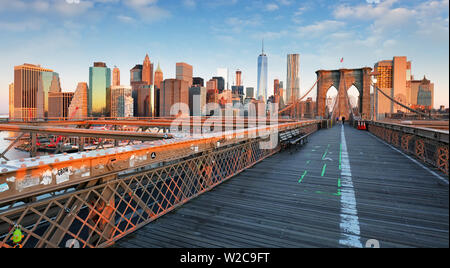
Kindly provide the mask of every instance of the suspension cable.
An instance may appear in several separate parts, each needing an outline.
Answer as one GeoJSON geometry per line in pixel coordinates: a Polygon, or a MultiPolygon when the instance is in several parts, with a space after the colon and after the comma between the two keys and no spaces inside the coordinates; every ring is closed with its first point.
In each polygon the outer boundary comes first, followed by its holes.
{"type": "Polygon", "coordinates": [[[375,89],[379,92],[380,92],[386,97],[393,102],[410,111],[429,118],[431,119],[435,119],[430,115],[413,109],[401,103],[394,99],[389,96],[384,92],[376,86],[373,85],[375,89]]]}
{"type": "Polygon", "coordinates": [[[317,79],[313,85],[302,97],[298,99],[288,106],[279,111],[278,114],[280,114],[292,108],[297,104],[303,100],[314,88],[317,84],[320,79],[320,74],[319,74],[317,79]]]}

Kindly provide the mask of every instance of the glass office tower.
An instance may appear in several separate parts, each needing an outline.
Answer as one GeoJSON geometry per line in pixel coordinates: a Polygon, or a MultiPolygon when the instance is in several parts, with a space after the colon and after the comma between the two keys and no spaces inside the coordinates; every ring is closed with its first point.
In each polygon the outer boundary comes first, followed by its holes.
{"type": "Polygon", "coordinates": [[[88,117],[106,117],[110,116],[110,112],[111,72],[110,68],[107,68],[106,63],[96,62],[93,67],[90,67],[89,74],[88,102],[88,117]]]}
{"type": "Polygon", "coordinates": [[[41,74],[41,79],[39,82],[38,90],[37,105],[38,108],[37,115],[38,118],[48,118],[49,106],[48,97],[50,92],[54,93],[61,92],[60,79],[58,73],[54,72],[43,71],[41,74]]]}
{"type": "Polygon", "coordinates": [[[268,70],[268,60],[267,56],[264,52],[264,42],[262,48],[262,53],[258,58],[258,70],[257,91],[257,98],[259,99],[263,99],[265,104],[267,100],[267,90],[268,70]]]}

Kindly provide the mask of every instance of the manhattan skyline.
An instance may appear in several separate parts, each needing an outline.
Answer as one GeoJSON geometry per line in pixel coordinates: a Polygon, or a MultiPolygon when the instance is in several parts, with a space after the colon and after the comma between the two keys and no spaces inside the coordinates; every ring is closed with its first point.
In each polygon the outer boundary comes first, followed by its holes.
{"type": "Polygon", "coordinates": [[[5,38],[0,45],[2,52],[0,68],[0,113],[8,113],[8,84],[13,82],[13,66],[25,63],[39,64],[58,73],[63,91],[74,92],[78,82],[89,82],[89,67],[96,61],[104,62],[110,67],[117,66],[121,71],[121,84],[129,85],[129,71],[147,52],[152,63],[160,63],[165,78],[175,78],[175,62],[187,62],[193,66],[194,74],[207,80],[215,75],[217,68],[226,67],[231,73],[240,68],[245,87],[257,87],[257,67],[256,60],[261,50],[261,38],[265,39],[265,52],[269,58],[268,75],[268,95],[273,95],[272,80],[277,79],[286,83],[286,54],[300,54],[300,95],[304,94],[316,80],[315,71],[322,69],[352,68],[365,66],[372,67],[378,61],[397,55],[407,56],[413,63],[412,73],[418,80],[424,75],[435,83],[435,108],[444,105],[448,108],[448,55],[448,1],[375,1],[303,1],[283,0],[261,1],[228,1],[216,0],[207,2],[190,0],[180,1],[140,1],[98,0],[73,2],[62,0],[0,1],[0,30],[5,38]],[[344,63],[338,62],[343,57],[344,63]]]}

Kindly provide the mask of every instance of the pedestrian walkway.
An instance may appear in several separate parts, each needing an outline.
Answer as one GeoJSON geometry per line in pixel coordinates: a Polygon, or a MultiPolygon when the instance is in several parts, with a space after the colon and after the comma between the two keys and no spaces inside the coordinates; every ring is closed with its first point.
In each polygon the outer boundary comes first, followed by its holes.
{"type": "Polygon", "coordinates": [[[449,213],[448,178],[439,172],[440,179],[429,171],[388,146],[368,132],[357,130],[348,126],[337,125],[331,129],[318,131],[310,137],[310,142],[296,151],[284,151],[265,160],[209,192],[204,194],[119,241],[116,247],[361,247],[378,244],[382,247],[449,247],[449,213]]]}

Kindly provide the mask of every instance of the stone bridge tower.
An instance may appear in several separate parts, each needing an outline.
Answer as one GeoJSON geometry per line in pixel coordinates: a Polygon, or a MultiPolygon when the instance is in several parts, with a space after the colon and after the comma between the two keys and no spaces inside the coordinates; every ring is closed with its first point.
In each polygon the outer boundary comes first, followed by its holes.
{"type": "Polygon", "coordinates": [[[343,117],[349,118],[349,110],[350,110],[347,91],[352,85],[356,87],[360,95],[358,100],[359,112],[363,119],[370,119],[370,91],[371,75],[372,68],[368,67],[365,67],[360,69],[350,69],[328,70],[320,70],[316,72],[318,80],[317,87],[317,102],[316,115],[322,118],[325,118],[326,96],[329,89],[333,86],[338,90],[338,96],[336,108],[334,112],[335,116],[343,117]]]}

